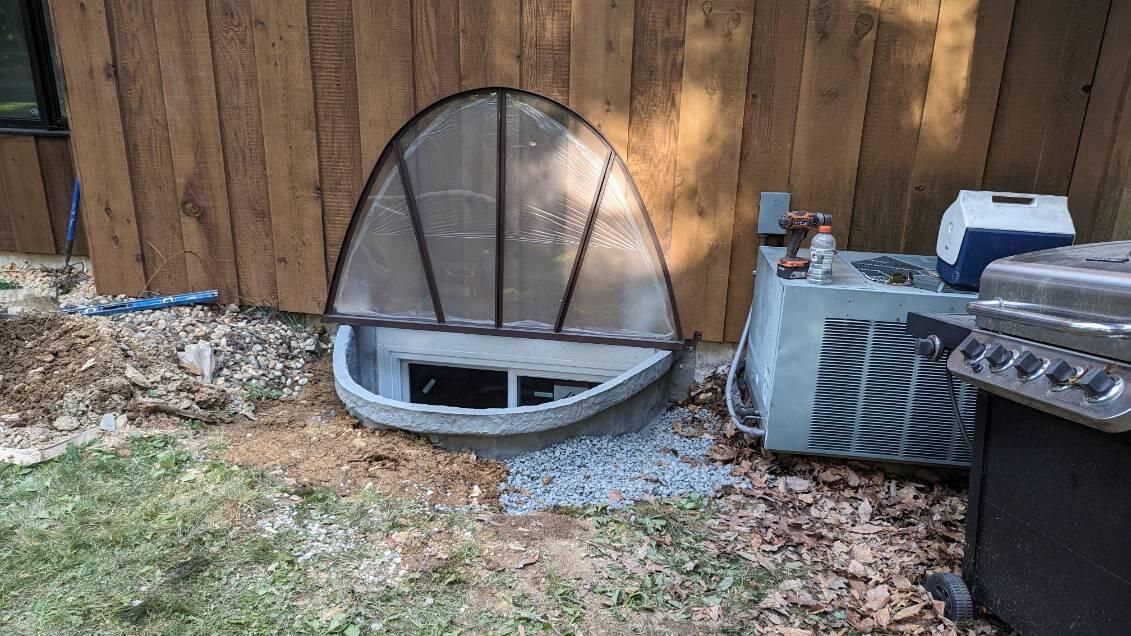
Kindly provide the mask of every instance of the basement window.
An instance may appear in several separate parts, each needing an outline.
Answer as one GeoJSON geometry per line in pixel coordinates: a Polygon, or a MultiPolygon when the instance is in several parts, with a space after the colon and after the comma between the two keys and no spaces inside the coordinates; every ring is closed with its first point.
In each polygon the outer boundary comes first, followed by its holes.
{"type": "MultiPolygon", "coordinates": [[[[460,359],[454,358],[455,364],[437,364],[418,361],[423,358],[432,361],[445,357],[441,355],[403,357],[397,354],[393,359],[402,365],[400,388],[399,392],[404,400],[416,404],[479,409],[537,405],[576,396],[613,377],[612,372],[548,364],[548,369],[540,369],[538,365],[518,363],[516,368],[459,365],[460,359]]],[[[497,364],[506,364],[504,357],[492,361],[497,364]]]]}
{"type": "Polygon", "coordinates": [[[505,371],[409,363],[408,366],[410,397],[409,401],[413,403],[470,408],[504,408],[509,405],[508,390],[508,373],[505,371]]]}
{"type": "Polygon", "coordinates": [[[485,88],[457,94],[428,107],[405,125],[382,152],[354,212],[332,282],[325,320],[347,324],[678,349],[683,345],[669,274],[645,208],[623,161],[598,131],[567,107],[541,96],[512,88],[485,88]]]}
{"type": "Polygon", "coordinates": [[[517,400],[519,406],[528,406],[541,404],[578,395],[591,388],[599,385],[597,383],[563,379],[519,376],[517,386],[518,396],[517,400]]]}

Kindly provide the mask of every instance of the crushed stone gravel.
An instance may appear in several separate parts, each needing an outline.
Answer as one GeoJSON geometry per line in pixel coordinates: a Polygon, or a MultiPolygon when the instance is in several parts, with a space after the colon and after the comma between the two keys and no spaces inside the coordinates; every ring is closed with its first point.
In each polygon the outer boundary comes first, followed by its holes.
{"type": "Polygon", "coordinates": [[[500,501],[505,511],[512,514],[521,514],[562,506],[580,507],[595,504],[618,508],[640,501],[697,494],[711,496],[725,486],[750,486],[747,479],[732,475],[732,466],[715,464],[706,457],[715,437],[710,433],[722,425],[717,418],[702,412],[695,414],[681,406],[663,414],[641,431],[618,436],[578,437],[548,448],[514,457],[506,461],[509,472],[500,501]],[[702,434],[689,437],[676,432],[673,427],[694,419],[703,426],[702,434]]]}

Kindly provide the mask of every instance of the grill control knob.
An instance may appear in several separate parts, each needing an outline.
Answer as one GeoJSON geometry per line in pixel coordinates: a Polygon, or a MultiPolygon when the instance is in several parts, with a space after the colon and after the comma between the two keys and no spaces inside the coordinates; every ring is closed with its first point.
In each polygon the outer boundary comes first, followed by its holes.
{"type": "Polygon", "coordinates": [[[1062,360],[1058,360],[1051,363],[1045,374],[1054,385],[1063,386],[1068,384],[1077,376],[1077,369],[1066,361],[1062,360]]]}
{"type": "Polygon", "coordinates": [[[1028,380],[1034,378],[1043,368],[1045,363],[1042,359],[1031,352],[1027,351],[1020,354],[1014,364],[1019,376],[1023,380],[1028,380]]]}
{"type": "Polygon", "coordinates": [[[994,369],[999,369],[1005,366],[1012,360],[1013,354],[1009,349],[999,344],[992,344],[986,351],[984,357],[994,369]]]}
{"type": "Polygon", "coordinates": [[[1093,399],[1102,398],[1111,393],[1111,391],[1117,387],[1118,381],[1113,377],[1100,368],[1095,368],[1087,371],[1080,377],[1078,384],[1083,387],[1088,397],[1093,399]]]}
{"type": "Polygon", "coordinates": [[[973,362],[981,359],[987,347],[972,336],[970,336],[959,345],[958,350],[968,362],[973,362]]]}

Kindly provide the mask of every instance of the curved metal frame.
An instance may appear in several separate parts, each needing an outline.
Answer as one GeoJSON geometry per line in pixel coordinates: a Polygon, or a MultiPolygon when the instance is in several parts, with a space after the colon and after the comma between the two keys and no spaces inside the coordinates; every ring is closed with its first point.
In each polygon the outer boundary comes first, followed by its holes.
{"type": "Polygon", "coordinates": [[[582,116],[557,100],[523,89],[499,86],[489,86],[459,92],[440,99],[414,115],[391,137],[370,173],[353,211],[336,265],[327,297],[323,320],[342,324],[396,327],[541,339],[550,339],[675,349],[683,348],[682,329],[669,269],[646,207],[626,164],[602,133],[582,116]],[[503,251],[505,231],[506,159],[506,98],[508,93],[530,96],[557,106],[581,122],[605,145],[607,153],[595,196],[570,274],[553,331],[502,327],[503,251]],[[496,204],[495,327],[486,327],[445,321],[411,181],[405,166],[400,141],[406,131],[428,113],[450,102],[472,95],[494,92],[498,97],[498,166],[496,204]],[[615,163],[623,170],[633,194],[641,205],[645,224],[659,260],[671,307],[676,338],[671,340],[562,333],[563,327],[606,183],[615,163]],[[366,198],[373,186],[380,168],[389,158],[394,155],[407,204],[436,318],[434,322],[405,319],[378,318],[333,312],[333,306],[348,247],[353,243],[359,221],[364,216],[366,198]]]}

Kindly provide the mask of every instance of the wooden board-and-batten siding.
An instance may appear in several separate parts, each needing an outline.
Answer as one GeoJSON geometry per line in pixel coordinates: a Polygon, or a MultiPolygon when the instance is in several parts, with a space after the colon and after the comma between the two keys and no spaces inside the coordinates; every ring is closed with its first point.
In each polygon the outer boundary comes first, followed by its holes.
{"type": "Polygon", "coordinates": [[[89,233],[99,288],[111,293],[174,292],[214,285],[243,301],[317,314],[363,179],[391,135],[417,111],[456,91],[490,85],[519,86],[566,102],[598,126],[625,158],[649,208],[675,279],[685,331],[711,341],[736,340],[750,302],[759,191],[789,190],[796,208],[832,211],[839,245],[854,249],[931,253],[938,219],[959,188],[1030,190],[1073,195],[1073,212],[1083,240],[1131,234],[1131,199],[1122,187],[1131,158],[1128,51],[1125,0],[968,0],[76,0],[51,3],[69,95],[77,168],[95,205],[89,233]]]}
{"type": "MultiPolygon", "coordinates": [[[[40,137],[0,134],[0,252],[14,252],[46,255],[63,254],[72,198],[74,174],[68,140],[64,137],[40,137]]],[[[86,244],[80,218],[73,254],[87,255],[86,244]]]]}

